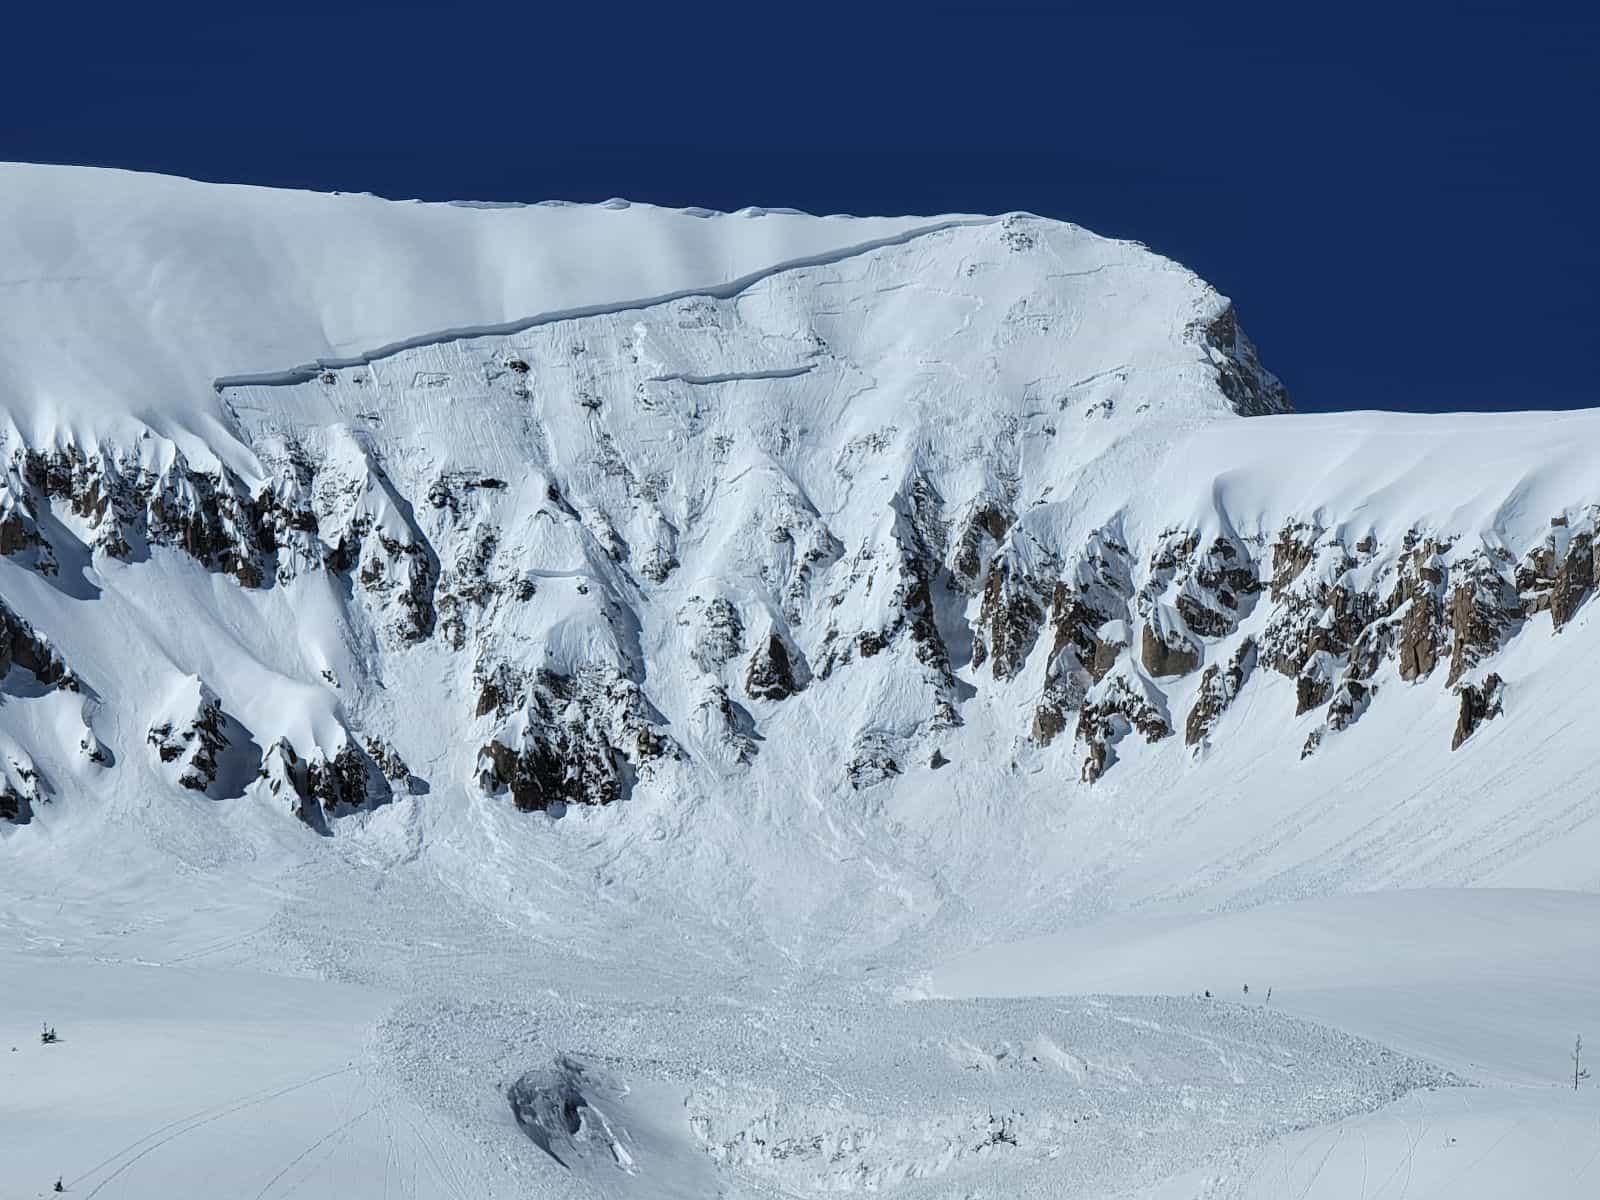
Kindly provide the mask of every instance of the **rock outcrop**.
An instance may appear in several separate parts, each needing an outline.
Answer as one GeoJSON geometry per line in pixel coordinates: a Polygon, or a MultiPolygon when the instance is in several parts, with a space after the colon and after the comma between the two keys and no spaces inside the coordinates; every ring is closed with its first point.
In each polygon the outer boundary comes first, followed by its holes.
{"type": "Polygon", "coordinates": [[[1503,710],[1504,683],[1498,674],[1490,673],[1480,685],[1464,684],[1459,687],[1460,707],[1451,747],[1453,751],[1458,749],[1483,722],[1499,716],[1503,710]]]}
{"type": "Polygon", "coordinates": [[[779,633],[774,628],[751,655],[746,674],[745,686],[747,694],[753,698],[774,701],[785,699],[799,691],[799,686],[788,648],[779,633]]]}
{"type": "Polygon", "coordinates": [[[1081,774],[1083,782],[1092,783],[1101,778],[1115,761],[1117,743],[1132,732],[1139,732],[1149,744],[1171,736],[1173,731],[1164,706],[1164,700],[1158,691],[1136,675],[1119,675],[1108,678],[1095,687],[1078,713],[1077,738],[1085,753],[1081,774]]]}
{"type": "Polygon", "coordinates": [[[75,691],[78,686],[76,678],[46,639],[2,601],[0,601],[0,681],[15,667],[27,671],[39,684],[75,691]]]}
{"type": "Polygon", "coordinates": [[[1254,670],[1257,659],[1257,648],[1254,639],[1247,636],[1229,659],[1225,668],[1217,664],[1209,666],[1202,677],[1196,699],[1185,722],[1185,740],[1187,745],[1193,747],[1202,743],[1237,696],[1254,670]]]}
{"type": "MultiPolygon", "coordinates": [[[[399,795],[428,792],[406,759],[449,773],[437,795],[473,782],[524,811],[615,803],[681,761],[684,774],[751,775],[794,756],[784,738],[818,740],[817,786],[862,793],[934,760],[969,766],[964,723],[1059,775],[1095,782],[1177,731],[1199,760],[1235,728],[1242,697],[1253,729],[1280,734],[1286,755],[1321,753],[1414,688],[1462,710],[1457,746],[1497,710],[1517,639],[1572,631],[1597,587],[1596,506],[1580,486],[1553,515],[1519,507],[1551,502],[1548,487],[1491,505],[1456,503],[1440,480],[1412,492],[1409,466],[1356,459],[1325,496],[1283,459],[1317,449],[1237,417],[1288,412],[1287,392],[1262,366],[1230,303],[1174,264],[1065,226],[1016,215],[767,275],[737,295],[701,294],[396,349],[365,361],[220,383],[186,419],[0,430],[0,552],[31,578],[20,610],[52,633],[49,601],[67,596],[75,620],[94,621],[96,589],[112,592],[117,622],[138,628],[138,573],[153,559],[171,593],[217,627],[191,657],[180,625],[151,617],[160,658],[211,673],[223,642],[264,666],[258,685],[290,699],[259,766],[263,788],[319,828],[399,795]]],[[[196,680],[196,694],[136,723],[175,784],[220,795],[219,774],[249,776],[255,742],[196,680]]],[[[0,659],[10,699],[49,704],[48,689],[83,686],[46,638],[0,604],[0,659]]],[[[124,747],[51,717],[72,742],[40,774],[98,764],[111,774],[124,747]]]]}
{"type": "Polygon", "coordinates": [[[304,823],[323,834],[329,831],[329,820],[389,800],[396,783],[411,791],[421,790],[421,782],[412,776],[399,756],[379,739],[369,739],[365,747],[341,729],[337,742],[331,749],[316,745],[302,755],[286,737],[277,741],[263,754],[259,775],[268,792],[304,823]]]}
{"type": "Polygon", "coordinates": [[[0,763],[0,821],[18,825],[26,824],[32,821],[36,807],[49,801],[49,794],[30,756],[18,747],[13,746],[7,749],[0,763]]]}
{"type": "Polygon", "coordinates": [[[159,762],[168,766],[179,786],[192,791],[204,792],[216,782],[220,755],[229,745],[224,732],[224,718],[220,700],[212,690],[197,678],[189,678],[178,687],[161,715],[150,725],[146,741],[159,762]]]}
{"type": "Polygon", "coordinates": [[[625,799],[635,774],[647,774],[658,761],[678,756],[678,747],[657,725],[636,683],[610,668],[590,667],[569,676],[542,670],[529,682],[511,718],[504,722],[479,753],[479,782],[487,792],[507,792],[522,811],[546,811],[570,804],[601,805],[625,799]]]}

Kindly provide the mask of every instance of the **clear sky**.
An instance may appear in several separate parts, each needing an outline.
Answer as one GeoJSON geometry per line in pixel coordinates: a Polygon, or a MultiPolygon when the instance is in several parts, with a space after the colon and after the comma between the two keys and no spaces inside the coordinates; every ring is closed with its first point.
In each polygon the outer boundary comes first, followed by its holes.
{"type": "Polygon", "coordinates": [[[1517,409],[1600,405],[1600,157],[1600,5],[1572,3],[1273,3],[815,2],[407,3],[91,3],[13,6],[0,85],[0,159],[117,165],[213,179],[424,198],[632,200],[733,209],[750,203],[858,213],[1027,210],[1143,241],[1191,266],[1236,299],[1244,323],[1301,408],[1517,409]]]}

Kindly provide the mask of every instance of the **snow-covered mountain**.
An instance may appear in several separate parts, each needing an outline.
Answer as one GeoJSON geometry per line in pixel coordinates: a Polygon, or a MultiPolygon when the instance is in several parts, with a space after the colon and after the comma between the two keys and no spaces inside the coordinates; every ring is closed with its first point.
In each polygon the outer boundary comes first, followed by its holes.
{"type": "Polygon", "coordinates": [[[1221,295],[1151,251],[1029,216],[901,221],[663,212],[630,206],[485,209],[202,187],[176,180],[9,167],[4,545],[8,630],[27,696],[4,715],[16,820],[56,796],[81,821],[156,775],[199,793],[270,795],[315,826],[403,794],[503,793],[521,810],[621,801],[636,787],[719,794],[800,762],[816,790],[924,790],[935,754],[956,778],[997,750],[1047,775],[1065,800],[1131,757],[1191,762],[1237,734],[1236,704],[1281,748],[1359,763],[1337,736],[1358,721],[1410,724],[1403,692],[1420,691],[1455,722],[1448,734],[1417,729],[1418,753],[1439,763],[1526,688],[1505,647],[1561,633],[1594,587],[1598,503],[1589,418],[1296,418],[1221,295]]]}
{"type": "MultiPolygon", "coordinates": [[[[268,191],[98,171],[0,167],[1,552],[0,863],[37,895],[59,878],[284,860],[419,865],[447,893],[589,960],[621,931],[675,930],[687,945],[843,972],[1158,904],[1232,908],[1395,885],[1596,884],[1594,718],[1585,699],[1599,650],[1600,414],[1299,416],[1216,290],[1148,248],[1024,214],[896,220],[600,206],[440,206],[268,191]]],[[[721,1126],[701,1129],[719,1163],[751,1166],[721,1126]]]]}

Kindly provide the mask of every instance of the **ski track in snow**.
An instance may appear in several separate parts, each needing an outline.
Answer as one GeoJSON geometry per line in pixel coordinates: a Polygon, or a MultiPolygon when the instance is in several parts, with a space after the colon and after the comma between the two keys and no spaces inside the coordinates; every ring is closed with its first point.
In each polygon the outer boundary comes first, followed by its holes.
{"type": "Polygon", "coordinates": [[[175,1139],[222,1119],[352,1071],[355,1067],[346,1067],[338,1070],[326,1072],[287,1086],[246,1096],[232,1103],[202,1110],[161,1127],[110,1156],[71,1181],[73,1186],[81,1184],[119,1160],[123,1160],[89,1190],[87,1197],[95,1196],[118,1177],[145,1158],[175,1139]]]}

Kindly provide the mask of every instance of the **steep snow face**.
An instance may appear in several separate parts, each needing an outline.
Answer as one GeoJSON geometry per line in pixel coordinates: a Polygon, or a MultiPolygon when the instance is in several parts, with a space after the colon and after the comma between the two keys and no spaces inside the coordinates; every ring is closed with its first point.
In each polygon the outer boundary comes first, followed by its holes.
{"type": "MultiPolygon", "coordinates": [[[[1419,1041],[1408,1027],[1478,984],[1479,929],[1538,953],[1497,983],[1508,1020],[1494,1062],[1559,1059],[1543,1038],[1592,1010],[1593,971],[1559,990],[1592,912],[1529,906],[1480,891],[1435,907],[1393,889],[1486,884],[1596,889],[1600,831],[1586,697],[1599,653],[1600,416],[1297,416],[1214,289],[1146,249],[1029,216],[876,220],[599,208],[402,205],[20,166],[2,169],[0,317],[0,862],[11,1040],[61,1019],[67,1042],[20,1055],[27,1179],[162,1189],[188,1165],[244,1194],[350,1194],[393,1169],[442,1195],[1080,1194],[1187,1195],[1265,1184],[1280,1134],[1347,1119],[1408,1164],[1418,1155],[1377,1107],[1487,1061],[1472,1012],[1419,1041]],[[1372,921],[1453,947],[1427,980],[1388,970],[1347,987],[1372,921]],[[296,1118],[222,1162],[198,1130],[266,1106],[296,1118]],[[143,1068],[198,1032],[252,1082],[143,1068]],[[1245,969],[1280,993],[1236,1007],[1193,994],[1245,969]],[[80,1102],[108,1052],[118,1111],[80,1102]],[[367,986],[223,978],[219,963],[367,986]],[[1088,987],[1168,996],[1006,1000],[1088,987]],[[1029,936],[1021,950],[962,952],[1029,936]]],[[[1472,1127],[1491,1150],[1510,1102],[1494,1101],[1472,1127]]]]}
{"type": "Polygon", "coordinates": [[[138,422],[208,440],[216,435],[209,386],[216,376],[350,356],[439,330],[504,325],[532,317],[720,285],[783,262],[830,256],[857,246],[904,236],[939,222],[915,218],[817,218],[754,209],[728,216],[696,210],[672,211],[618,201],[603,205],[477,206],[389,202],[363,195],[324,195],[238,186],[202,185],[176,178],[80,168],[0,163],[0,393],[29,435],[48,435],[65,426],[89,432],[137,431],[138,422]],[[107,423],[118,414],[136,421],[107,423]]]}
{"type": "MultiPolygon", "coordinates": [[[[1368,728],[1422,782],[1483,755],[1491,731],[1559,705],[1553,636],[1586,644],[1600,484],[1593,413],[1553,418],[1298,417],[1215,290],[1147,249],[1033,217],[865,221],[780,214],[704,215],[628,207],[485,209],[202,187],[172,180],[9,167],[20,261],[44,264],[6,304],[17,313],[0,522],[0,590],[19,630],[0,729],[18,747],[6,812],[88,830],[107,811],[241,798],[330,833],[363,831],[372,812],[401,802],[444,858],[508,853],[483,816],[640,803],[601,828],[631,846],[629,869],[713,907],[729,892],[764,894],[744,915],[790,945],[810,940],[803,918],[865,902],[883,918],[868,941],[900,936],[995,885],[1021,853],[1047,906],[1123,904],[1150,893],[1125,854],[1178,856],[1161,887],[1250,891],[1332,854],[1334,804],[1279,837],[1269,816],[1194,815],[1212,839],[1180,846],[1142,824],[1235,787],[1232,763],[1252,761],[1274,789],[1349,787],[1374,752],[1354,734],[1368,728]],[[100,299],[51,309],[34,294],[76,262],[100,299]],[[692,823],[699,851],[685,860],[634,832],[665,817],[692,823]],[[818,860],[807,888],[779,884],[768,864],[795,853],[818,860]],[[133,340],[120,376],[95,346],[102,326],[133,340]],[[96,377],[53,373],[64,353],[96,377]],[[50,687],[79,692],[69,720],[50,687]],[[1217,853],[1251,866],[1219,874],[1217,853]]],[[[1462,806],[1486,841],[1447,878],[1502,870],[1542,844],[1485,798],[1462,806]]],[[[1384,867],[1347,863],[1320,887],[1383,881],[1384,867]]]]}

